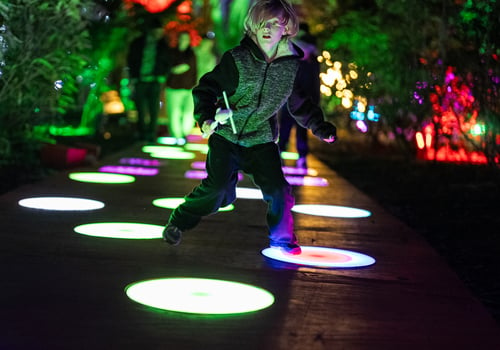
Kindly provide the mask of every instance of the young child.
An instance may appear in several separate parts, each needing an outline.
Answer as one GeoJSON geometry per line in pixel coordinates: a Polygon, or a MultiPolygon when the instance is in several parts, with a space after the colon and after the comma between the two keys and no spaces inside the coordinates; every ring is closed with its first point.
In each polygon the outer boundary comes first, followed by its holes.
{"type": "Polygon", "coordinates": [[[287,182],[282,171],[279,148],[276,143],[278,136],[277,111],[286,103],[299,124],[312,130],[313,134],[331,144],[336,140],[336,127],[325,120],[321,108],[312,102],[307,91],[302,91],[301,86],[295,83],[302,51],[289,40],[298,32],[298,17],[288,0],[257,0],[251,8],[245,21],[246,33],[239,46],[224,53],[219,64],[210,72],[204,75],[193,91],[195,107],[195,118],[203,133],[210,136],[208,141],[209,149],[206,161],[207,177],[185,198],[185,202],[174,210],[163,233],[164,240],[173,245],[179,244],[183,232],[196,226],[202,217],[217,212],[218,208],[231,204],[236,198],[236,187],[239,169],[248,174],[262,191],[264,200],[268,203],[267,222],[271,247],[278,248],[289,254],[300,254],[301,250],[294,232],[291,209],[294,203],[291,187],[287,182]],[[225,108],[224,93],[228,98],[230,109],[225,108]]]}

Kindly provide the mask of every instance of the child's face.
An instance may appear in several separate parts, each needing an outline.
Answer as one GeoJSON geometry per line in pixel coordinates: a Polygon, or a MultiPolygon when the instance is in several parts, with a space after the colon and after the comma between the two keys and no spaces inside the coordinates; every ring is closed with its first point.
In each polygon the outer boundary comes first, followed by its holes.
{"type": "Polygon", "coordinates": [[[267,46],[273,46],[281,40],[282,36],[286,34],[287,30],[286,26],[282,24],[282,19],[279,17],[273,17],[262,22],[261,26],[256,31],[257,40],[260,46],[266,45],[267,46]]]}

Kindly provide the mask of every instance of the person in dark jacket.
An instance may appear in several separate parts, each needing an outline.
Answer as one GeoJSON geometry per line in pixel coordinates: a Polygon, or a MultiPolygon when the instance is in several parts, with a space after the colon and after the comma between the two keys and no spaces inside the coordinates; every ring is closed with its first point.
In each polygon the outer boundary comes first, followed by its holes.
{"type": "Polygon", "coordinates": [[[301,250],[294,231],[291,209],[294,203],[291,187],[285,179],[281,166],[280,153],[277,145],[278,133],[277,112],[287,102],[292,114],[299,124],[312,130],[313,134],[331,144],[336,140],[336,127],[323,119],[324,115],[320,107],[312,101],[307,91],[303,91],[297,81],[299,62],[303,54],[301,49],[289,40],[298,32],[298,19],[294,9],[287,0],[257,0],[250,9],[245,24],[246,34],[238,46],[224,53],[218,65],[210,72],[204,75],[193,90],[195,118],[203,133],[209,136],[209,150],[206,161],[207,177],[185,197],[185,202],[173,211],[163,232],[163,239],[174,246],[180,242],[183,231],[194,228],[204,216],[215,213],[219,208],[231,204],[236,198],[236,187],[239,169],[248,174],[262,191],[264,200],[268,203],[267,220],[269,232],[270,246],[291,254],[300,254],[301,250]],[[223,101],[226,94],[229,106],[223,101]]]}
{"type": "MultiPolygon", "coordinates": [[[[320,65],[317,58],[316,38],[310,34],[308,23],[302,22],[299,26],[299,32],[294,41],[304,52],[304,56],[301,60],[297,80],[305,90],[310,92],[311,97],[314,103],[320,104],[320,65]]],[[[278,144],[281,152],[286,151],[289,145],[291,130],[295,127],[295,147],[299,157],[296,162],[297,168],[307,169],[307,156],[309,152],[308,137],[308,130],[298,124],[290,113],[287,104],[281,108],[278,115],[280,131],[278,144]]]]}
{"type": "Polygon", "coordinates": [[[157,123],[160,106],[160,95],[162,86],[165,82],[170,62],[168,55],[169,49],[164,36],[164,30],[160,22],[155,21],[145,24],[141,35],[130,43],[127,59],[130,80],[133,87],[133,98],[137,112],[137,136],[141,141],[154,142],[157,134],[157,123]]]}

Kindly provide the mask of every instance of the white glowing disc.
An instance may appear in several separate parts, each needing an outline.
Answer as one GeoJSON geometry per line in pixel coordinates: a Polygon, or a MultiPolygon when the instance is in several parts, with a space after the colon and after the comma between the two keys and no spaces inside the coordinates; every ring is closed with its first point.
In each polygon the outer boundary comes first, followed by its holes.
{"type": "Polygon", "coordinates": [[[236,190],[236,194],[237,198],[248,199],[263,199],[263,195],[261,190],[256,188],[237,187],[236,190]]]}
{"type": "Polygon", "coordinates": [[[35,197],[23,199],[18,202],[19,205],[24,207],[36,209],[52,210],[65,211],[82,211],[100,209],[104,207],[104,203],[94,200],[80,198],[64,197],[35,197]]]}
{"type": "Polygon", "coordinates": [[[274,303],[274,296],[269,292],[261,288],[246,284],[222,280],[195,278],[163,278],[137,282],[126,287],[125,292],[129,298],[141,304],[159,309],[178,312],[200,314],[235,314],[256,311],[266,308],[274,303]]]}
{"type": "Polygon", "coordinates": [[[109,238],[130,239],[152,239],[161,238],[164,226],[155,225],[138,223],[110,222],[105,222],[103,223],[94,223],[81,225],[74,228],[74,231],[81,234],[89,236],[109,238]]]}
{"type": "Polygon", "coordinates": [[[284,253],[278,248],[267,248],[262,250],[262,254],[267,257],[278,261],[300,265],[327,268],[349,268],[369,266],[375,263],[375,259],[367,255],[351,251],[339,249],[323,247],[305,246],[301,246],[302,252],[298,255],[292,255],[284,253]]]}
{"type": "Polygon", "coordinates": [[[298,213],[306,214],[310,215],[331,217],[350,218],[359,218],[371,216],[371,212],[363,209],[354,208],[341,206],[329,205],[307,204],[300,204],[298,205],[294,205],[291,210],[298,213]]]}

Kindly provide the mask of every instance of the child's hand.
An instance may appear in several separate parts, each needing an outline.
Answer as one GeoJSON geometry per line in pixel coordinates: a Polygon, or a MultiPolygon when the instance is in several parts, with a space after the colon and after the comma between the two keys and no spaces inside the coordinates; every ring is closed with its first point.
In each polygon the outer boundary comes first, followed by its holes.
{"type": "Polygon", "coordinates": [[[335,135],[331,135],[327,138],[323,139],[325,142],[330,143],[334,143],[337,139],[335,135]]]}
{"type": "Polygon", "coordinates": [[[202,130],[202,136],[205,138],[209,137],[210,135],[214,133],[214,131],[218,124],[218,122],[210,119],[208,120],[206,120],[203,122],[201,130],[202,130]]]}
{"type": "Polygon", "coordinates": [[[222,125],[226,123],[228,119],[232,117],[233,113],[231,109],[224,109],[218,108],[216,111],[215,120],[222,125]]]}
{"type": "Polygon", "coordinates": [[[313,132],[317,137],[328,143],[332,143],[336,142],[338,138],[337,137],[336,127],[332,124],[329,122],[322,122],[313,132]]]}

